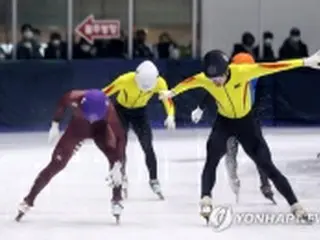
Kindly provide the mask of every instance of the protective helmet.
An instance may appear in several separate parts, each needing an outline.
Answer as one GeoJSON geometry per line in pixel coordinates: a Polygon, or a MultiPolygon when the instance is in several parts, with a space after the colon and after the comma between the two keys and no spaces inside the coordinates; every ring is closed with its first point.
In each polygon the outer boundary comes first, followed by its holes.
{"type": "Polygon", "coordinates": [[[157,79],[159,76],[159,72],[156,66],[151,61],[147,60],[148,61],[144,61],[137,67],[136,72],[135,79],[140,89],[144,91],[149,91],[153,89],[156,85],[157,83],[157,79]]]}
{"type": "Polygon", "coordinates": [[[212,78],[219,77],[225,74],[227,71],[229,63],[229,59],[227,55],[223,52],[220,50],[213,50],[206,53],[203,60],[203,66],[204,70],[203,71],[205,75],[209,78],[212,78]]]}
{"type": "Polygon", "coordinates": [[[85,92],[84,96],[82,99],[80,107],[81,107],[84,117],[87,120],[91,123],[101,120],[105,118],[107,113],[107,109],[109,104],[109,100],[107,96],[101,91],[97,89],[93,89],[85,92]]]}
{"type": "Polygon", "coordinates": [[[252,55],[248,53],[239,53],[235,55],[232,59],[232,63],[237,64],[251,64],[255,63],[255,61],[252,55]]]}

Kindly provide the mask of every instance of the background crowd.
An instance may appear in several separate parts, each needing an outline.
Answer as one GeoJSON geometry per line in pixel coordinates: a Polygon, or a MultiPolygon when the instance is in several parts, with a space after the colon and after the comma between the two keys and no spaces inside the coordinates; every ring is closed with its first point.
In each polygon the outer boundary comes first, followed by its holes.
{"type": "MultiPolygon", "coordinates": [[[[13,51],[16,51],[16,59],[67,59],[67,55],[68,49],[66,41],[66,35],[56,31],[51,32],[48,40],[44,43],[40,30],[30,24],[22,24],[20,31],[20,38],[15,50],[11,44],[2,44],[0,48],[0,60],[12,59],[13,51]]],[[[259,61],[272,61],[280,59],[288,59],[304,57],[308,56],[308,48],[307,44],[303,42],[300,29],[293,27],[290,31],[287,38],[283,42],[282,46],[277,51],[273,46],[273,42],[276,37],[271,31],[264,31],[262,38],[262,46],[258,45],[255,36],[249,32],[244,32],[239,43],[234,44],[232,56],[239,52],[247,52],[252,54],[259,61]]],[[[179,44],[167,31],[160,34],[157,42],[153,43],[148,42],[148,32],[143,29],[138,29],[134,32],[133,49],[133,58],[164,59],[175,59],[191,57],[191,43],[186,46],[179,44]]],[[[122,30],[120,38],[116,39],[102,40],[95,40],[93,44],[75,35],[73,45],[73,59],[80,59],[103,58],[127,58],[128,47],[127,35],[122,30]]]]}

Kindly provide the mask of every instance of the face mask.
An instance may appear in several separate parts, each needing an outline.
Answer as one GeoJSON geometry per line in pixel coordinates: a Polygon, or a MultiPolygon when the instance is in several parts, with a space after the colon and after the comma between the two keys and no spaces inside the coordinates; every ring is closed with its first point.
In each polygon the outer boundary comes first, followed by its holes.
{"type": "Polygon", "coordinates": [[[26,39],[29,39],[33,37],[33,32],[29,30],[28,30],[24,32],[23,35],[26,39]]]}
{"type": "Polygon", "coordinates": [[[150,91],[155,87],[157,82],[157,78],[156,77],[152,77],[144,78],[146,77],[139,75],[141,74],[137,74],[136,77],[136,81],[139,88],[140,89],[145,92],[150,91]]]}
{"type": "Polygon", "coordinates": [[[56,39],[57,40],[53,40],[52,43],[54,46],[59,46],[60,44],[60,40],[56,39]]]}
{"type": "Polygon", "coordinates": [[[267,45],[272,45],[273,39],[272,38],[268,38],[264,40],[264,44],[267,45]]]}
{"type": "Polygon", "coordinates": [[[298,36],[293,36],[291,37],[292,41],[296,43],[300,41],[300,37],[298,36]]]}
{"type": "Polygon", "coordinates": [[[214,84],[218,85],[216,86],[221,86],[226,82],[227,78],[226,76],[217,76],[219,77],[214,77],[210,78],[214,84]]]}
{"type": "Polygon", "coordinates": [[[84,44],[82,46],[81,44],[81,49],[86,52],[90,51],[90,45],[84,44]]]}

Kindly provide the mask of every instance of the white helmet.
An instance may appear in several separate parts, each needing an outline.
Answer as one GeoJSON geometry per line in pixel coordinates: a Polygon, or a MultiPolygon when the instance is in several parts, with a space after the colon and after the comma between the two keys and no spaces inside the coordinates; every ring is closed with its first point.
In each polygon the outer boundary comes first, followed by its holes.
{"type": "Polygon", "coordinates": [[[135,79],[140,89],[144,91],[149,91],[153,89],[156,85],[157,83],[157,79],[159,75],[159,72],[157,68],[151,61],[147,60],[145,61],[144,61],[137,67],[136,72],[135,79]]]}

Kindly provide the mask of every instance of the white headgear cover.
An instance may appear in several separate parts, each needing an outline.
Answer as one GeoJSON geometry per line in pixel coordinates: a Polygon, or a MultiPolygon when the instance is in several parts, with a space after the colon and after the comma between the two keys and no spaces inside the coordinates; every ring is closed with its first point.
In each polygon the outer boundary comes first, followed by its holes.
{"type": "Polygon", "coordinates": [[[159,72],[157,68],[151,61],[147,60],[148,61],[144,61],[137,67],[136,72],[135,79],[140,89],[144,91],[149,91],[153,89],[156,85],[157,83],[157,79],[159,75],[159,72]]]}

